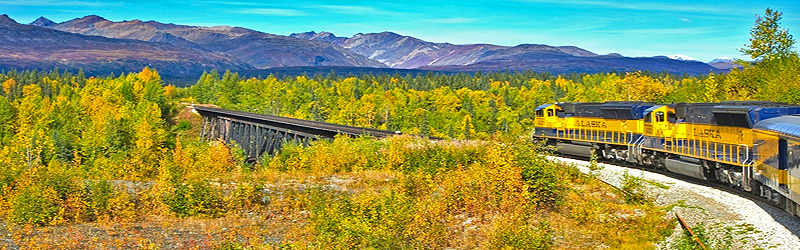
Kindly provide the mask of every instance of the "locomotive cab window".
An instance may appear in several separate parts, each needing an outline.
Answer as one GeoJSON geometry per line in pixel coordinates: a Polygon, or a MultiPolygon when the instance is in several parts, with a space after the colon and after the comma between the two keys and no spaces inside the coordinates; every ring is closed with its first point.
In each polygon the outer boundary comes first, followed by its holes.
{"type": "Polygon", "coordinates": [[[665,120],[664,112],[660,111],[658,112],[656,112],[656,122],[664,122],[665,120]]]}
{"type": "Polygon", "coordinates": [[[554,115],[554,113],[552,109],[548,109],[550,110],[547,110],[547,117],[553,117],[554,115]]]}
{"type": "Polygon", "coordinates": [[[668,112],[667,119],[669,123],[675,123],[677,120],[677,115],[673,112],[668,112]]]}
{"type": "Polygon", "coordinates": [[[648,113],[646,114],[645,114],[644,118],[644,122],[647,123],[651,123],[652,121],[651,114],[653,113],[648,113]]]}
{"type": "Polygon", "coordinates": [[[535,115],[538,117],[543,117],[544,115],[544,114],[543,110],[537,110],[535,115]]]}

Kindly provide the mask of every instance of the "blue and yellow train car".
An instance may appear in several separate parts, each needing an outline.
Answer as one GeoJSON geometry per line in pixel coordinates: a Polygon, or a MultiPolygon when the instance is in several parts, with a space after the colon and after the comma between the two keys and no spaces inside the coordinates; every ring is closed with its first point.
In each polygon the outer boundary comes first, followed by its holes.
{"type": "Polygon", "coordinates": [[[800,107],[771,102],[738,102],[657,104],[641,102],[608,102],[604,103],[563,103],[540,105],[536,110],[535,126],[532,136],[538,140],[545,140],[563,154],[587,157],[595,155],[602,159],[631,162],[639,165],[657,168],[700,179],[724,183],[757,193],[772,200],[794,214],[798,214],[800,199],[800,115],[800,107]]]}
{"type": "Polygon", "coordinates": [[[537,138],[547,140],[550,145],[556,146],[561,153],[588,157],[596,153],[606,158],[620,160],[630,160],[629,149],[639,141],[645,129],[643,118],[644,111],[654,105],[653,103],[637,102],[607,102],[605,103],[570,103],[548,104],[537,107],[536,112],[534,135],[537,138]]]}
{"type": "Polygon", "coordinates": [[[792,115],[790,116],[783,116],[766,120],[756,123],[754,128],[755,138],[754,153],[756,160],[754,179],[760,184],[755,190],[763,196],[773,200],[795,215],[800,214],[800,207],[798,203],[800,199],[800,116],[792,115]],[[781,196],[789,200],[780,200],[781,196]]]}

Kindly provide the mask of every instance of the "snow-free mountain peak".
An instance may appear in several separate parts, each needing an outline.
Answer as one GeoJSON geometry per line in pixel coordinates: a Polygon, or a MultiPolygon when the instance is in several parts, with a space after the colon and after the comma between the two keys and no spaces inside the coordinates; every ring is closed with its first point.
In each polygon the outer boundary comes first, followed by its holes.
{"type": "Polygon", "coordinates": [[[144,66],[155,68],[164,76],[186,76],[197,75],[205,71],[214,70],[239,70],[252,69],[251,66],[222,54],[178,47],[165,43],[157,43],[125,39],[118,39],[72,33],[56,30],[49,27],[39,27],[31,25],[20,24],[4,15],[0,19],[0,70],[9,70],[13,69],[22,70],[50,70],[57,68],[72,71],[83,69],[86,73],[100,75],[122,72],[135,72],[141,70],[144,66]]]}
{"type": "Polygon", "coordinates": [[[251,65],[256,68],[291,67],[300,66],[337,66],[360,67],[386,67],[386,65],[336,45],[321,41],[314,41],[271,34],[240,27],[233,27],[225,25],[210,27],[206,27],[166,24],[153,21],[144,22],[137,19],[130,21],[109,21],[101,17],[93,15],[72,20],[48,27],[53,29],[80,34],[164,43],[168,43],[179,47],[195,49],[226,54],[251,65]]]}
{"type": "MultiPolygon", "coordinates": [[[[52,25],[45,19],[39,19],[41,27],[18,24],[6,16],[0,17],[0,30],[5,26],[30,29],[38,33],[61,31],[86,35],[96,40],[101,37],[120,39],[130,42],[137,40],[149,43],[154,47],[174,50],[193,51],[195,62],[203,64],[207,58],[234,64],[241,62],[258,69],[286,67],[327,67],[331,66],[383,68],[387,66],[402,69],[426,69],[452,72],[461,71],[534,71],[556,73],[580,72],[587,73],[599,72],[649,70],[647,71],[701,74],[718,69],[687,56],[677,55],[671,57],[682,60],[673,60],[665,56],[653,57],[627,57],[616,54],[598,55],[590,51],[574,46],[553,46],[541,44],[522,44],[515,46],[507,46],[487,44],[459,44],[430,42],[421,39],[392,32],[360,33],[350,37],[338,37],[329,32],[309,32],[283,36],[237,27],[224,26],[206,27],[170,24],[134,19],[130,21],[110,21],[94,14],[52,25]]],[[[19,41],[18,37],[32,36],[0,31],[0,37],[5,37],[12,41],[19,41]]],[[[69,40],[47,43],[54,46],[68,46],[69,40]]],[[[116,51],[110,55],[126,55],[133,51],[116,51]]],[[[95,40],[90,42],[74,40],[97,48],[95,40]]],[[[13,61],[13,65],[20,65],[22,61],[13,61]]],[[[230,68],[248,68],[239,65],[230,68]]]]}
{"type": "Polygon", "coordinates": [[[41,27],[45,27],[54,25],[58,24],[53,21],[49,19],[42,16],[41,16],[29,24],[32,25],[41,27]]]}

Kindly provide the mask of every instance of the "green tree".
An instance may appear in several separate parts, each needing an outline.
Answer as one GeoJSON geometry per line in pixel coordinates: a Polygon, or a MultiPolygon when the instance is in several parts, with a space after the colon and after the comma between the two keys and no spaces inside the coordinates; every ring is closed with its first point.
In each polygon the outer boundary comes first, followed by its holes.
{"type": "Polygon", "coordinates": [[[787,29],[780,27],[780,21],[783,13],[767,8],[765,12],[764,16],[756,16],[755,23],[750,32],[752,38],[750,38],[750,44],[745,44],[744,48],[738,50],[756,60],[767,61],[773,59],[780,58],[784,58],[796,53],[792,49],[795,42],[787,29]]]}

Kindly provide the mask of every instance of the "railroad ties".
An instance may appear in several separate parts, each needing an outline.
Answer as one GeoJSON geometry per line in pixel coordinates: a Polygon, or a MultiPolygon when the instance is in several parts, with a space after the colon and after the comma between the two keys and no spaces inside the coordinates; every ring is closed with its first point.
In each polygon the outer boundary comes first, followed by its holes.
{"type": "Polygon", "coordinates": [[[272,155],[279,151],[283,144],[289,141],[297,141],[306,145],[312,140],[323,138],[331,139],[338,134],[350,136],[359,136],[364,135],[379,138],[400,134],[400,132],[350,126],[268,115],[215,108],[193,105],[192,108],[203,117],[203,126],[201,132],[202,139],[207,141],[220,139],[230,144],[232,140],[246,153],[245,162],[255,163],[265,153],[272,155]]]}

